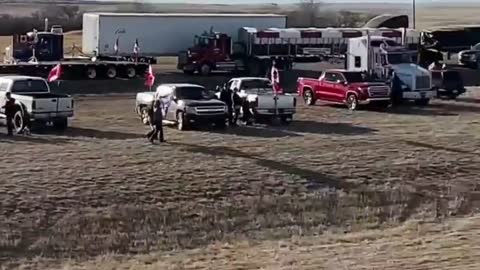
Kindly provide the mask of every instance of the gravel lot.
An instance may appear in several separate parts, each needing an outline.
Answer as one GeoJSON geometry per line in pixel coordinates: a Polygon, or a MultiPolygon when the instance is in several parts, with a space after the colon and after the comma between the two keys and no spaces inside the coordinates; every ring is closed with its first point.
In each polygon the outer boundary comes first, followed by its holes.
{"type": "Polygon", "coordinates": [[[0,154],[4,157],[0,165],[0,263],[9,268],[27,262],[46,261],[56,264],[64,258],[82,259],[107,253],[130,254],[198,248],[214,243],[246,239],[270,241],[298,236],[318,235],[328,231],[334,234],[398,226],[402,222],[414,219],[438,221],[448,217],[463,217],[478,213],[480,159],[479,136],[480,91],[472,87],[468,94],[456,101],[435,101],[427,108],[408,106],[383,112],[365,110],[350,112],[346,108],[321,105],[310,107],[300,106],[293,122],[289,127],[239,127],[224,131],[206,130],[181,132],[166,128],[167,145],[150,145],[143,136],[147,130],[133,112],[134,95],[83,97],[76,97],[76,116],[67,132],[58,135],[49,130],[11,139],[4,136],[6,129],[0,128],[0,154]]]}

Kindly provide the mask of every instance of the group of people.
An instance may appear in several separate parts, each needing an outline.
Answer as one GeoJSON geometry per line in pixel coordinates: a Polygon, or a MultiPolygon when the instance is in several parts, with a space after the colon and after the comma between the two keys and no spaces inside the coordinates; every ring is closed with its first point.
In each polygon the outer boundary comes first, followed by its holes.
{"type": "Polygon", "coordinates": [[[220,91],[219,99],[226,104],[228,112],[228,121],[231,126],[236,126],[237,124],[240,113],[240,110],[242,110],[242,117],[241,121],[247,125],[252,125],[251,118],[251,113],[246,99],[240,97],[238,89],[233,89],[235,90],[229,89],[225,84],[221,86],[217,86],[217,91],[220,91]]]}

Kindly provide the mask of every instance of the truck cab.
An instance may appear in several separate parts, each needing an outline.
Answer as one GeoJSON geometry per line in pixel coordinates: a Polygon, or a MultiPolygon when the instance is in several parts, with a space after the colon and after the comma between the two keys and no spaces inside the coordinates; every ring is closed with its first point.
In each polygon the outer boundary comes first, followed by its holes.
{"type": "Polygon", "coordinates": [[[213,32],[195,36],[194,41],[194,45],[185,52],[180,52],[177,68],[182,70],[187,74],[192,74],[196,71],[203,75],[207,75],[211,73],[212,70],[234,70],[239,66],[231,59],[232,49],[232,44],[231,37],[223,33],[213,32]]]}
{"type": "Polygon", "coordinates": [[[377,80],[389,83],[391,83],[392,97],[393,101],[412,100],[416,101],[420,105],[424,105],[428,104],[430,99],[436,96],[436,92],[433,88],[431,75],[429,71],[423,68],[417,64],[418,51],[414,50],[409,50],[390,38],[374,36],[363,36],[365,37],[353,38],[348,41],[348,45],[346,65],[346,69],[350,71],[363,71],[373,75],[377,80]]]}

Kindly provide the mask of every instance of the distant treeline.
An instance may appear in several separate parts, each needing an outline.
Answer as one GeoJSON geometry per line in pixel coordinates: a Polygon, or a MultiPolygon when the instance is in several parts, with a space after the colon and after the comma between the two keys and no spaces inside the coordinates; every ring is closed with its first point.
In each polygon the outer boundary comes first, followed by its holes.
{"type": "MultiPolygon", "coordinates": [[[[18,17],[7,15],[0,16],[0,36],[7,36],[16,33],[23,33],[33,30],[31,29],[44,30],[44,18],[49,18],[49,27],[56,24],[62,25],[64,31],[82,30],[82,16],[85,10],[81,10],[79,6],[71,5],[51,5],[33,13],[30,16],[18,17]]],[[[321,11],[322,3],[312,0],[307,1],[303,1],[298,5],[296,9],[286,11],[284,10],[272,10],[269,12],[280,14],[284,14],[288,16],[288,27],[360,27],[376,14],[363,14],[346,11],[334,12],[321,11]]],[[[121,12],[159,12],[159,10],[150,4],[132,3],[132,4],[120,6],[111,11],[121,12]]]]}

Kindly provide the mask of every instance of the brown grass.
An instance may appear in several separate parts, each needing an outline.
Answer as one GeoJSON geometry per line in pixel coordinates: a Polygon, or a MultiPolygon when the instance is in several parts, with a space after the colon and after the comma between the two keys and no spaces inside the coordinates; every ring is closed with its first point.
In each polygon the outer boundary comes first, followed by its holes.
{"type": "Polygon", "coordinates": [[[463,248],[477,240],[464,236],[478,232],[471,224],[464,233],[456,227],[434,235],[440,225],[425,225],[428,235],[407,231],[409,226],[391,231],[387,230],[409,220],[440,221],[453,216],[462,217],[477,213],[479,205],[476,180],[478,175],[478,103],[479,94],[471,93],[469,97],[458,102],[442,101],[424,109],[407,108],[387,113],[364,111],[350,113],[347,109],[322,106],[301,107],[294,123],[284,128],[241,127],[224,132],[210,130],[181,132],[167,128],[168,145],[150,146],[142,136],[146,131],[132,111],[133,100],[130,96],[77,98],[77,117],[66,134],[49,133],[14,139],[0,138],[0,155],[9,157],[0,166],[0,171],[9,177],[0,182],[2,197],[0,212],[0,262],[9,269],[23,263],[37,270],[41,266],[82,265],[111,270],[116,265],[130,266],[137,261],[164,269],[168,266],[224,269],[228,261],[237,263],[230,266],[248,269],[256,265],[273,268],[291,265],[295,269],[329,268],[321,258],[331,258],[330,265],[352,264],[351,270],[372,263],[380,269],[402,267],[416,262],[410,269],[429,269],[432,265],[467,268],[478,261],[474,255],[467,259],[454,252],[442,261],[435,259],[447,253],[447,249],[433,250],[442,242],[463,248]],[[416,241],[425,241],[425,248],[414,253],[416,241]],[[413,248],[396,249],[410,242],[413,248]],[[367,255],[378,249],[379,258],[367,255]],[[130,257],[139,253],[152,254],[148,256],[130,257]],[[114,262],[101,260],[113,256],[114,262]],[[318,234],[326,237],[307,239],[318,234]],[[108,254],[94,261],[99,254],[108,254]]]}

